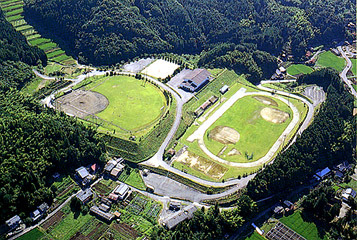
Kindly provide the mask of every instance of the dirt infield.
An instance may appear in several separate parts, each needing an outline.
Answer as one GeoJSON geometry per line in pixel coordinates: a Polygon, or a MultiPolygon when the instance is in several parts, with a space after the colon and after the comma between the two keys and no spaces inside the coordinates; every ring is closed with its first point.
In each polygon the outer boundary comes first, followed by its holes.
{"type": "Polygon", "coordinates": [[[179,68],[179,65],[160,59],[158,60],[157,60],[151,64],[141,72],[145,74],[155,78],[159,78],[163,79],[173,74],[176,69],[179,68]]]}
{"type": "Polygon", "coordinates": [[[234,144],[238,142],[240,137],[240,135],[235,129],[225,126],[217,126],[209,132],[209,138],[210,138],[223,144],[234,144]]]}
{"type": "Polygon", "coordinates": [[[263,104],[275,106],[277,107],[278,105],[276,101],[268,97],[264,96],[254,96],[253,98],[263,103],[263,104]]]}
{"type": "Polygon", "coordinates": [[[190,152],[186,151],[180,155],[175,161],[179,162],[204,174],[210,177],[217,179],[221,179],[228,170],[228,169],[212,161],[206,159],[190,152]]]}
{"type": "Polygon", "coordinates": [[[283,123],[289,118],[289,114],[280,110],[272,108],[266,107],[261,110],[260,114],[264,120],[274,123],[279,123],[277,124],[283,123]]]}
{"type": "Polygon", "coordinates": [[[104,110],[108,106],[109,102],[105,96],[101,94],[96,92],[80,90],[76,90],[59,98],[55,102],[55,107],[68,114],[81,118],[85,118],[86,116],[95,114],[104,110]]]}

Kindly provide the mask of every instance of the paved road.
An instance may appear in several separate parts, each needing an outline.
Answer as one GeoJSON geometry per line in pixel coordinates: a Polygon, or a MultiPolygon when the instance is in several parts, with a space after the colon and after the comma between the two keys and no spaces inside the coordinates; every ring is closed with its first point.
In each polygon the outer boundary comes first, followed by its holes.
{"type": "Polygon", "coordinates": [[[356,98],[357,98],[357,93],[355,89],[353,88],[352,83],[351,81],[347,79],[347,72],[351,69],[352,65],[352,64],[351,60],[347,57],[345,52],[343,51],[341,46],[340,46],[338,47],[337,48],[340,53],[341,53],[342,57],[346,59],[347,64],[343,71],[340,74],[341,79],[344,81],[349,88],[350,89],[350,93],[356,98]]]}

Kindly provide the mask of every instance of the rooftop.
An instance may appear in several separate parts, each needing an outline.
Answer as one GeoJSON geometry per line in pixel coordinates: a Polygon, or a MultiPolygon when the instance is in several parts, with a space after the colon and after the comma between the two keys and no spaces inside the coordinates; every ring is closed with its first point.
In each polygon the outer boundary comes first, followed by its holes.
{"type": "Polygon", "coordinates": [[[189,219],[193,217],[193,213],[198,209],[193,205],[191,205],[184,208],[184,209],[173,214],[163,221],[163,224],[169,229],[173,228],[181,222],[187,219],[189,219]]]}
{"type": "Polygon", "coordinates": [[[122,183],[118,186],[117,186],[113,192],[115,194],[119,195],[119,197],[123,197],[129,190],[129,189],[128,185],[127,185],[123,183],[122,183]]]}
{"type": "Polygon", "coordinates": [[[93,206],[90,208],[90,212],[91,212],[96,215],[108,221],[112,221],[115,216],[115,215],[109,212],[108,213],[104,212],[97,207],[98,206],[93,206]]]}
{"type": "Polygon", "coordinates": [[[83,179],[87,177],[88,175],[89,177],[89,173],[86,168],[82,166],[83,167],[78,168],[75,170],[79,176],[83,179]]]}
{"type": "Polygon", "coordinates": [[[76,196],[81,202],[85,202],[89,199],[88,198],[92,197],[93,194],[90,188],[88,188],[83,191],[80,191],[76,196]]]}
{"type": "Polygon", "coordinates": [[[210,72],[209,72],[205,69],[196,69],[186,75],[185,78],[185,80],[190,80],[196,84],[197,86],[199,85],[208,78],[211,74],[210,72]]]}

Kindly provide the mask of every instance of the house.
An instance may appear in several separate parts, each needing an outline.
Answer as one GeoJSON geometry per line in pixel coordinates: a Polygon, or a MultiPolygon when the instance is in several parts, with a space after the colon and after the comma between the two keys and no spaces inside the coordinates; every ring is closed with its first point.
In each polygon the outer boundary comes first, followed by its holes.
{"type": "Polygon", "coordinates": [[[90,188],[88,188],[86,189],[81,191],[75,196],[84,204],[85,204],[90,201],[93,195],[93,193],[90,188]]]}
{"type": "Polygon", "coordinates": [[[184,77],[184,81],[181,83],[179,87],[184,90],[190,92],[194,92],[200,89],[209,82],[211,74],[210,72],[209,72],[205,69],[195,69],[184,77]]]}
{"type": "Polygon", "coordinates": [[[104,171],[108,172],[109,174],[115,166],[117,164],[111,163],[113,162],[109,162],[105,165],[104,170],[104,171]]]}
{"type": "Polygon", "coordinates": [[[113,168],[111,172],[110,171],[110,175],[114,178],[117,178],[121,172],[123,170],[121,169],[116,167],[114,168],[113,168]]]}
{"type": "Polygon", "coordinates": [[[92,164],[90,168],[91,173],[94,174],[98,171],[99,167],[98,164],[94,163],[96,164],[92,164]]]}
{"type": "Polygon", "coordinates": [[[295,205],[291,202],[287,200],[286,199],[283,203],[288,209],[292,209],[294,206],[295,205]]]}
{"type": "Polygon", "coordinates": [[[222,95],[226,93],[229,89],[230,88],[226,85],[224,85],[219,91],[222,95]]]}
{"type": "Polygon", "coordinates": [[[350,197],[355,198],[357,194],[356,195],[356,191],[351,188],[347,188],[347,189],[343,191],[342,196],[342,200],[346,202],[348,201],[350,197]]]}
{"type": "Polygon", "coordinates": [[[22,221],[18,215],[16,215],[14,216],[5,222],[8,227],[9,227],[10,231],[14,230],[15,229],[20,226],[20,225],[22,222],[22,221]]]}
{"type": "Polygon", "coordinates": [[[179,211],[171,215],[162,222],[162,223],[166,228],[171,229],[176,226],[181,222],[187,219],[191,219],[193,217],[193,213],[198,209],[193,205],[190,205],[179,211]]]}
{"type": "Polygon", "coordinates": [[[346,161],[345,161],[341,163],[336,166],[336,167],[339,171],[343,173],[350,169],[351,168],[350,164],[346,161]]]}
{"type": "Polygon", "coordinates": [[[105,212],[101,210],[96,206],[93,206],[90,208],[90,212],[100,218],[101,218],[106,221],[111,222],[115,217],[115,215],[109,212],[105,212]]]}
{"type": "Polygon", "coordinates": [[[41,214],[39,210],[37,208],[36,210],[30,213],[30,218],[31,218],[33,222],[35,222],[40,219],[42,215],[41,214]]]}
{"type": "Polygon", "coordinates": [[[103,203],[99,205],[99,209],[102,211],[107,213],[108,211],[109,213],[110,208],[111,207],[103,203]]]}
{"type": "Polygon", "coordinates": [[[129,190],[129,189],[128,185],[127,185],[123,183],[121,183],[121,184],[117,186],[113,192],[114,194],[118,195],[119,199],[123,200],[128,192],[129,190]]]}
{"type": "Polygon", "coordinates": [[[117,202],[119,197],[117,194],[111,193],[110,193],[108,197],[108,199],[112,201],[113,202],[117,202]]]}
{"type": "Polygon", "coordinates": [[[38,209],[42,215],[43,214],[46,213],[49,208],[49,207],[47,203],[42,203],[39,207],[38,205],[38,209]]]}
{"type": "Polygon", "coordinates": [[[90,175],[86,168],[82,166],[83,167],[78,168],[75,170],[78,177],[82,179],[84,179],[90,175]]]}
{"type": "Polygon", "coordinates": [[[320,171],[316,172],[315,177],[318,179],[316,180],[321,180],[326,178],[327,177],[331,174],[331,170],[327,167],[326,168],[320,171]]]}
{"type": "Polygon", "coordinates": [[[343,179],[344,178],[344,174],[340,171],[338,170],[336,171],[335,172],[335,177],[340,178],[338,179],[343,179]]]}
{"type": "Polygon", "coordinates": [[[274,209],[274,213],[276,214],[280,214],[283,213],[284,209],[283,207],[279,205],[280,206],[276,206],[274,209]]]}

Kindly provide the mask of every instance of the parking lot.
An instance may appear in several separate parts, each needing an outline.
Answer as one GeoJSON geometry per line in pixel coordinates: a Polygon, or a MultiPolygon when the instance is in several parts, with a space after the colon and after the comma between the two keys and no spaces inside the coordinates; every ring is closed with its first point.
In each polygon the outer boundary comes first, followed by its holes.
{"type": "Polygon", "coordinates": [[[185,76],[193,70],[185,69],[183,70],[172,78],[167,84],[177,92],[180,94],[184,103],[191,99],[193,96],[193,94],[189,92],[187,92],[179,88],[179,86],[182,82],[183,81],[185,76]]]}
{"type": "Polygon", "coordinates": [[[313,86],[309,86],[311,87],[306,87],[303,94],[305,96],[312,100],[313,102],[314,107],[315,107],[321,103],[325,101],[326,97],[326,95],[322,88],[323,87],[313,86]]]}

